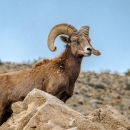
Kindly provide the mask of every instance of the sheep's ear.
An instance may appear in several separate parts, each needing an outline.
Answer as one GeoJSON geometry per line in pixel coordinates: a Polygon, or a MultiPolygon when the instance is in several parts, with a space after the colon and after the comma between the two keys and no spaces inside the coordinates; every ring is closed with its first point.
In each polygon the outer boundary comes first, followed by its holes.
{"type": "Polygon", "coordinates": [[[96,51],[93,47],[92,52],[93,54],[97,56],[101,55],[101,54],[97,49],[96,51]]]}
{"type": "Polygon", "coordinates": [[[91,43],[89,43],[92,48],[92,53],[97,56],[101,55],[101,53],[97,50],[96,50],[92,47],[91,43]]]}
{"type": "Polygon", "coordinates": [[[63,42],[68,43],[70,42],[69,37],[64,36],[60,36],[60,38],[63,42]]]}

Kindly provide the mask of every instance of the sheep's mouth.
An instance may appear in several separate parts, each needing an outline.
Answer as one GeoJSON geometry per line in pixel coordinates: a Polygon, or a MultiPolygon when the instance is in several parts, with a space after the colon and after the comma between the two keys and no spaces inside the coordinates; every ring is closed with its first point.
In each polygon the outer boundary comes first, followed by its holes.
{"type": "Polygon", "coordinates": [[[92,53],[90,53],[84,52],[84,56],[91,56],[92,53]]]}

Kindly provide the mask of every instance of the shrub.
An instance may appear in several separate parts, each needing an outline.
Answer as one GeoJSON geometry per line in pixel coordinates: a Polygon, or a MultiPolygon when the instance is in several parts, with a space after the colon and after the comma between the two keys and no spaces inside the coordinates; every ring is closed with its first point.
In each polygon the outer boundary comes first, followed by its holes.
{"type": "Polygon", "coordinates": [[[125,75],[129,75],[130,77],[130,69],[128,69],[126,73],[125,71],[125,75]]]}
{"type": "Polygon", "coordinates": [[[3,65],[2,61],[0,59],[0,65],[3,65]]]}
{"type": "Polygon", "coordinates": [[[126,90],[130,90],[130,84],[126,84],[126,90]]]}

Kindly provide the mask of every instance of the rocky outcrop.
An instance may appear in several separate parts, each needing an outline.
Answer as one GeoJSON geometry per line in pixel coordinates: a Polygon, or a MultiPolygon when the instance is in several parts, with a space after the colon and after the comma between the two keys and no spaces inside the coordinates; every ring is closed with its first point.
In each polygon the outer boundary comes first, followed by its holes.
{"type": "MultiPolygon", "coordinates": [[[[90,114],[87,116],[85,116],[75,111],[67,106],[61,101],[55,97],[40,90],[36,89],[34,89],[27,95],[23,102],[17,102],[13,104],[12,105],[13,114],[12,115],[0,128],[0,130],[130,130],[130,123],[128,119],[127,119],[112,107],[110,106],[105,106],[101,108],[95,110],[90,114]]],[[[87,105],[86,108],[87,110],[87,105]]]]}

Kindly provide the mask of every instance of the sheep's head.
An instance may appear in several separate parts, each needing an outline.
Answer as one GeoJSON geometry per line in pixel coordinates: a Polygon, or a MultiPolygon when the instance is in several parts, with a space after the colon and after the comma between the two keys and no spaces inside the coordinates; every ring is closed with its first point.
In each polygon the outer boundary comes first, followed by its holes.
{"type": "Polygon", "coordinates": [[[56,26],[50,31],[50,33],[48,37],[48,46],[51,51],[55,51],[56,49],[56,47],[54,45],[54,41],[57,36],[63,34],[67,35],[69,37],[64,36],[60,36],[61,40],[67,44],[67,45],[71,47],[71,50],[72,54],[76,56],[77,57],[84,57],[92,55],[90,54],[98,55],[96,56],[100,55],[100,52],[99,51],[94,49],[91,44],[90,42],[89,33],[89,27],[87,26],[83,26],[79,31],[74,27],[70,25],[66,24],[60,24],[56,26]]]}

